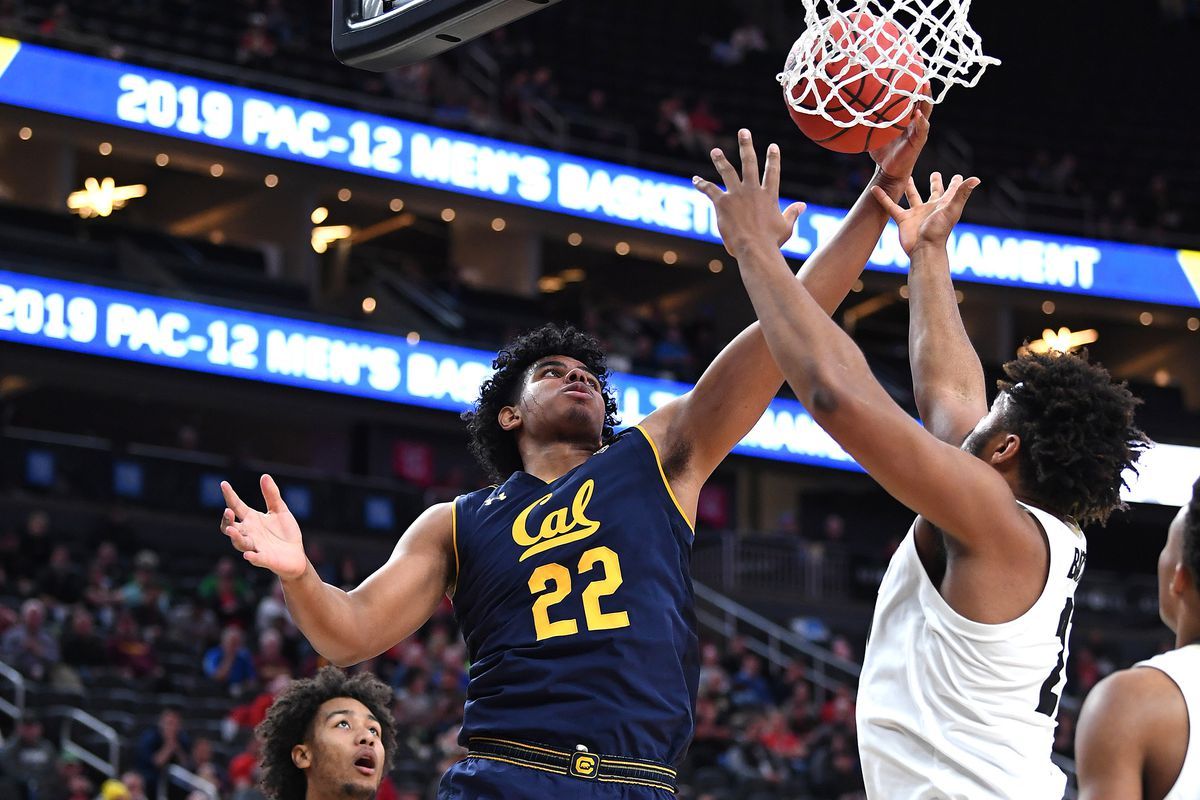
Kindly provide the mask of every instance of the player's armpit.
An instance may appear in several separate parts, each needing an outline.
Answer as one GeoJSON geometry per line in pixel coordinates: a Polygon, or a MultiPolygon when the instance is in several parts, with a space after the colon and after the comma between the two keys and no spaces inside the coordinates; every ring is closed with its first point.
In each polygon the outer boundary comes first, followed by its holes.
{"type": "MultiPolygon", "coordinates": [[[[1156,669],[1129,669],[1109,676],[1094,687],[1083,705],[1076,730],[1076,762],[1081,800],[1143,800],[1143,773],[1146,759],[1145,744],[1146,707],[1156,691],[1154,684],[1156,669]]],[[[1164,674],[1157,673],[1163,679],[1169,681],[1164,674]]]]}
{"type": "Polygon", "coordinates": [[[771,355],[758,322],[745,329],[722,350],[701,376],[692,390],[657,409],[640,423],[658,446],[665,476],[688,518],[694,519],[700,490],[711,473],[760,419],[782,384],[783,376],[771,355]]]}
{"type": "Polygon", "coordinates": [[[402,535],[388,561],[348,595],[351,602],[355,635],[353,663],[376,656],[409,636],[430,618],[457,577],[454,535],[454,505],[452,501],[429,507],[402,535]]]}

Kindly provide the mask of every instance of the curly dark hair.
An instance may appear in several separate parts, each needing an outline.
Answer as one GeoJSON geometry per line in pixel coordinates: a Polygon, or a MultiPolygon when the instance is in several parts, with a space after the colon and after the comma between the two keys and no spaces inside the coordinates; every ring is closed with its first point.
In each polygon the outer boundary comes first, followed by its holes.
{"type": "Polygon", "coordinates": [[[1183,554],[1184,562],[1188,567],[1195,582],[1200,586],[1200,478],[1193,485],[1192,496],[1185,513],[1183,536],[1183,554]]]}
{"type": "Polygon", "coordinates": [[[550,355],[564,355],[578,360],[599,380],[605,404],[605,417],[601,438],[602,443],[610,440],[617,421],[617,403],[609,385],[605,352],[595,338],[568,325],[550,323],[519,335],[499,351],[493,362],[494,373],[481,385],[478,399],[473,408],[463,413],[462,418],[467,424],[471,453],[492,480],[499,482],[523,466],[514,434],[503,430],[498,423],[498,414],[503,407],[516,403],[520,395],[526,370],[539,360],[550,355]]]}
{"type": "Polygon", "coordinates": [[[1086,350],[1077,354],[1026,354],[1002,366],[1006,379],[998,380],[998,388],[1010,396],[1013,410],[1003,424],[1021,437],[1020,463],[1023,486],[1043,505],[1085,524],[1093,522],[1105,523],[1113,511],[1125,508],[1119,494],[1124,485],[1123,471],[1133,468],[1150,441],[1134,423],[1134,410],[1141,402],[1132,395],[1125,382],[1116,382],[1102,365],[1090,363],[1086,350]]]}
{"type": "Polygon", "coordinates": [[[396,747],[396,724],[391,712],[392,689],[372,674],[364,672],[351,676],[336,667],[326,666],[311,678],[293,681],[273,702],[264,719],[255,730],[262,744],[261,789],[272,800],[304,800],[307,787],[306,774],[293,763],[291,754],[294,747],[311,739],[315,714],[322,704],[331,699],[344,697],[358,700],[371,712],[379,723],[384,753],[384,773],[390,770],[396,747]]]}

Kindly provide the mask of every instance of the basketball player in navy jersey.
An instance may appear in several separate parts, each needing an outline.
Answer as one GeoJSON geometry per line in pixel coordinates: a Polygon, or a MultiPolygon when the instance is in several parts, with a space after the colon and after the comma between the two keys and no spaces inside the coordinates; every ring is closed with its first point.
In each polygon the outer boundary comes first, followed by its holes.
{"type": "Polygon", "coordinates": [[[890,494],[919,514],[881,583],[861,676],[857,707],[859,744],[868,797],[900,800],[943,798],[1061,800],[1066,778],[1050,761],[1056,711],[1063,686],[1074,594],[1086,557],[1086,541],[1078,524],[1105,520],[1121,503],[1122,473],[1135,462],[1146,441],[1132,421],[1136,400],[1103,369],[1076,355],[1030,355],[1008,363],[998,396],[989,410],[981,365],[962,324],[951,279],[947,241],[977,180],[955,177],[947,187],[934,172],[927,203],[909,181],[907,210],[876,194],[898,223],[901,243],[911,258],[909,349],[921,426],[897,405],[875,379],[861,351],[791,275],[770,238],[771,200],[758,184],[755,164],[743,162],[743,176],[716,150],[713,159],[727,190],[697,177],[694,182],[715,204],[720,233],[739,268],[770,349],[797,395],[814,417],[890,494]]]}
{"type": "Polygon", "coordinates": [[[1162,620],[1175,635],[1175,649],[1108,676],[1089,693],[1083,705],[1076,734],[1076,749],[1080,800],[1193,800],[1200,796],[1200,480],[1195,481],[1190,502],[1181,508],[1171,525],[1158,561],[1159,608],[1162,620]]]}
{"type": "MultiPolygon", "coordinates": [[[[268,475],[260,481],[268,513],[250,509],[226,482],[221,485],[228,504],[220,526],[249,562],[280,576],[289,610],[316,650],[336,664],[353,664],[381,653],[420,628],[448,592],[465,639],[471,664],[461,740],[471,754],[442,778],[442,798],[650,797],[675,790],[675,768],[692,736],[699,667],[689,563],[697,498],[708,475],[757,421],[783,382],[757,324],[733,340],[704,372],[693,390],[655,410],[635,428],[613,437],[616,406],[608,383],[604,355],[593,339],[570,328],[548,326],[522,336],[501,351],[468,419],[473,451],[498,484],[430,508],[403,534],[389,562],[350,593],[321,582],[305,555],[299,528],[268,475]]],[[[888,213],[865,191],[836,237],[809,260],[798,278],[827,314],[833,311],[854,284],[883,230],[888,213]]],[[[897,198],[927,136],[928,123],[922,112],[899,140],[872,154],[880,166],[871,182],[897,198]]],[[[778,211],[779,156],[771,155],[761,188],[777,205],[767,224],[777,248],[791,236],[801,205],[778,211]]],[[[742,157],[751,164],[755,154],[747,146],[742,157]]]]}

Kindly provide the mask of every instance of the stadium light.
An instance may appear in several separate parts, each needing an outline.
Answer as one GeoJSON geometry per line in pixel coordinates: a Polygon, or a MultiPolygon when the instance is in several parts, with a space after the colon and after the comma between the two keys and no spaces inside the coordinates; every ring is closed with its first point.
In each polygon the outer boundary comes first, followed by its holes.
{"type": "Polygon", "coordinates": [[[316,253],[325,253],[330,244],[336,241],[350,237],[354,231],[350,225],[329,225],[313,227],[311,237],[311,246],[316,253]]]}
{"type": "Polygon", "coordinates": [[[1099,337],[1098,331],[1094,329],[1089,329],[1073,332],[1068,327],[1060,327],[1057,332],[1044,328],[1042,338],[1031,342],[1019,350],[1019,354],[1031,353],[1042,354],[1052,351],[1063,353],[1071,352],[1079,348],[1097,341],[1099,337]]]}
{"type": "Polygon", "coordinates": [[[97,216],[107,217],[115,210],[123,208],[129,200],[144,197],[148,191],[145,184],[137,184],[125,186],[116,186],[114,179],[108,176],[101,181],[89,176],[85,181],[83,189],[70,193],[67,199],[68,209],[85,219],[97,216]]]}

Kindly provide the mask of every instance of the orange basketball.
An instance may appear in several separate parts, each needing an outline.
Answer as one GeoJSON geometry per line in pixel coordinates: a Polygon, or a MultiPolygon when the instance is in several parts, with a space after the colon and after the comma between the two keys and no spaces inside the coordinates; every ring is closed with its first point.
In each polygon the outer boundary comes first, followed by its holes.
{"type": "MultiPolygon", "coordinates": [[[[899,136],[912,115],[909,98],[895,90],[916,91],[924,82],[924,63],[918,47],[905,30],[889,19],[876,29],[876,19],[865,11],[847,15],[850,26],[835,18],[829,24],[827,38],[838,43],[842,49],[860,52],[873,67],[867,69],[844,55],[824,64],[823,71],[828,78],[812,77],[801,80],[791,91],[792,97],[814,113],[806,113],[788,104],[789,113],[802,132],[822,147],[842,153],[860,153],[883,146],[899,136]],[[888,123],[887,127],[873,127],[864,123],[842,128],[817,114],[820,101],[829,97],[825,107],[829,115],[840,121],[851,122],[855,118],[852,111],[864,112],[875,109],[870,115],[871,121],[888,123]]],[[[822,46],[814,41],[814,48],[822,46]]]]}

